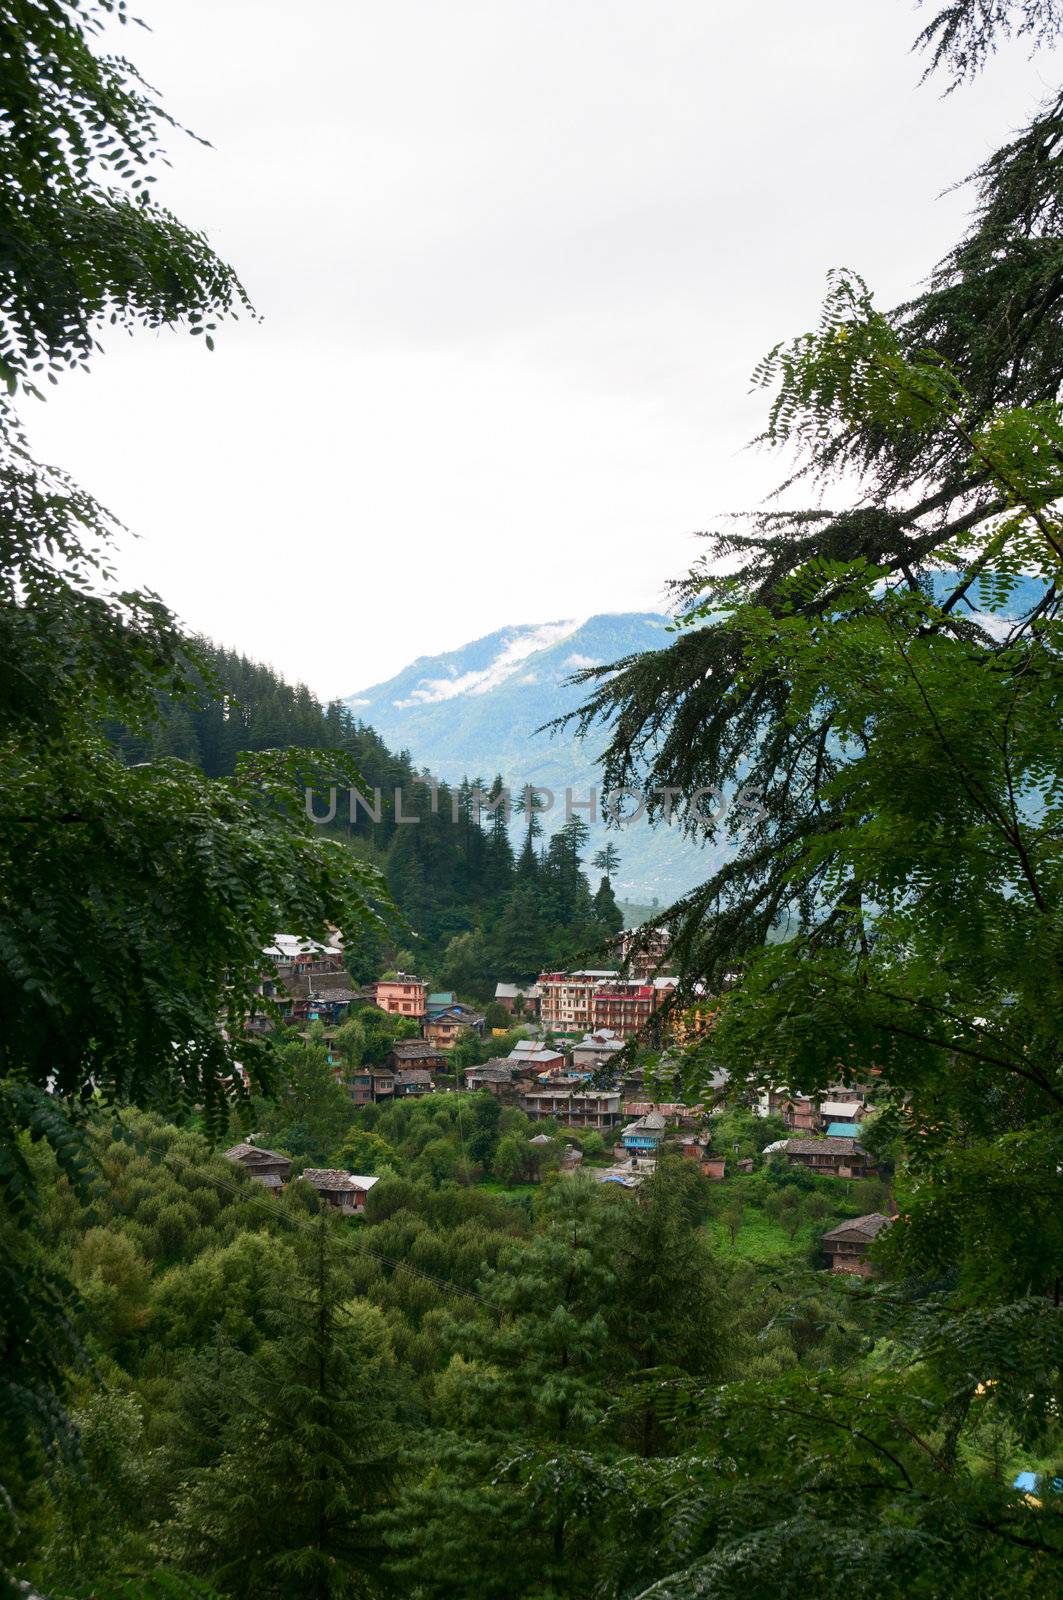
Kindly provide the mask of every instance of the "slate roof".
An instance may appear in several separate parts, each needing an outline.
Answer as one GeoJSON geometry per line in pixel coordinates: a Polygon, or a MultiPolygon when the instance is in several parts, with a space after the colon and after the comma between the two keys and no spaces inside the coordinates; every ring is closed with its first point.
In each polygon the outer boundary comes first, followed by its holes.
{"type": "Polygon", "coordinates": [[[827,1137],[799,1139],[787,1139],[777,1146],[789,1154],[806,1154],[825,1153],[843,1155],[862,1154],[866,1153],[854,1137],[827,1137]]]}
{"type": "Polygon", "coordinates": [[[872,1240],[884,1229],[891,1225],[893,1219],[881,1213],[873,1213],[846,1220],[822,1236],[823,1241],[872,1240]]]}
{"type": "Polygon", "coordinates": [[[366,1176],[350,1173],[342,1169],[305,1169],[302,1175],[312,1186],[321,1191],[340,1192],[347,1190],[355,1190],[366,1191],[379,1181],[378,1176],[366,1176]]]}
{"type": "Polygon", "coordinates": [[[622,1130],[622,1138],[639,1132],[650,1133],[663,1132],[667,1125],[665,1117],[656,1111],[651,1111],[640,1117],[622,1130]]]}
{"type": "Polygon", "coordinates": [[[390,1054],[398,1061],[412,1061],[430,1059],[441,1059],[441,1053],[438,1046],[429,1041],[421,1039],[396,1040],[391,1047],[390,1054]]]}
{"type": "Polygon", "coordinates": [[[286,1154],[272,1151],[244,1140],[223,1152],[224,1157],[232,1161],[244,1162],[254,1157],[259,1157],[268,1162],[290,1162],[291,1158],[286,1154]]]}
{"type": "Polygon", "coordinates": [[[395,1081],[397,1085],[432,1084],[431,1072],[424,1068],[399,1069],[395,1074],[395,1081]]]}
{"type": "Polygon", "coordinates": [[[511,1083],[513,1079],[513,1068],[505,1064],[488,1062],[484,1065],[467,1069],[466,1074],[466,1081],[475,1080],[484,1082],[511,1083]]]}

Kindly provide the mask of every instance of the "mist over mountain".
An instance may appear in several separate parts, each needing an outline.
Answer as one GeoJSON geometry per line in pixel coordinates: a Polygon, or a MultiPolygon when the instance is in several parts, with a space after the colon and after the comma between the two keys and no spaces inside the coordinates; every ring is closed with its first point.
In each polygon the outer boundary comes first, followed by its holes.
{"type": "MultiPolygon", "coordinates": [[[[395,677],[346,697],[345,706],[375,729],[391,748],[408,750],[415,764],[450,782],[479,777],[489,782],[499,771],[515,795],[528,784],[552,789],[556,803],[543,820],[547,834],[565,820],[565,789],[573,790],[573,801],[587,801],[592,784],[601,792],[599,759],[606,737],[601,727],[580,740],[568,732],[536,733],[543,724],[579,706],[587,690],[568,681],[578,668],[609,663],[632,653],[664,648],[670,641],[668,616],[651,612],[635,612],[503,627],[456,650],[417,659],[395,677]]],[[[621,853],[621,867],[614,881],[617,893],[636,900],[669,902],[712,872],[718,853],[683,838],[677,826],[652,828],[642,819],[618,831],[599,820],[591,825],[591,851],[612,838],[621,853]]]]}

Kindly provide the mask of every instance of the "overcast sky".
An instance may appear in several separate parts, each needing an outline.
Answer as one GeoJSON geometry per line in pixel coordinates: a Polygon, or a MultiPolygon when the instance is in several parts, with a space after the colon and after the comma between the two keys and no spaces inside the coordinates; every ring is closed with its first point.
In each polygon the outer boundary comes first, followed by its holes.
{"type": "Polygon", "coordinates": [[[312,0],[298,8],[272,0],[139,0],[153,33],[124,29],[123,44],[178,117],[213,142],[208,151],[174,137],[159,196],[236,265],[263,319],[224,329],[214,355],[177,333],[112,340],[88,377],[69,377],[29,419],[39,452],[67,467],[141,536],[122,553],[121,577],[155,587],[190,627],[271,664],[329,698],[388,677],[415,656],[455,647],[502,625],[661,606],[665,579],[685,570],[714,514],[757,502],[776,482],[779,463],[742,447],[764,419],[764,397],[749,395],[749,370],[770,344],[813,324],[830,266],[860,269],[886,305],[908,294],[959,233],[967,198],[940,194],[1025,119],[1046,90],[1046,63],[1005,53],[976,85],[943,100],[908,52],[919,21],[908,0],[766,0],[738,7],[702,0],[312,0]]]}

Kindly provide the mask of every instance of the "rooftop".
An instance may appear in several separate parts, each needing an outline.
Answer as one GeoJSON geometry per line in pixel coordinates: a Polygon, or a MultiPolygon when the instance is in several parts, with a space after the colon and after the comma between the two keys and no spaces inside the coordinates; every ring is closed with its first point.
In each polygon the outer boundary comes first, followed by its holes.
{"type": "Polygon", "coordinates": [[[347,1190],[367,1191],[380,1180],[377,1176],[366,1176],[350,1173],[342,1169],[308,1169],[304,1170],[302,1175],[312,1186],[321,1191],[340,1192],[347,1190]]]}
{"type": "Polygon", "coordinates": [[[852,1219],[848,1219],[822,1235],[823,1241],[872,1240],[884,1229],[891,1225],[893,1219],[881,1213],[871,1213],[852,1219]]]}
{"type": "Polygon", "coordinates": [[[823,1153],[844,1155],[861,1154],[865,1153],[854,1137],[827,1137],[792,1139],[776,1142],[774,1148],[782,1149],[788,1154],[808,1154],[823,1153]]]}
{"type": "Polygon", "coordinates": [[[431,1085],[432,1081],[431,1073],[427,1069],[421,1068],[399,1069],[395,1074],[395,1083],[400,1086],[406,1086],[416,1084],[426,1084],[431,1085]]]}
{"type": "Polygon", "coordinates": [[[440,1052],[437,1046],[428,1041],[420,1039],[395,1040],[391,1047],[391,1054],[396,1060],[407,1061],[430,1059],[440,1059],[440,1052]]]}
{"type": "Polygon", "coordinates": [[[291,1158],[286,1154],[272,1151],[248,1141],[241,1141],[223,1152],[226,1158],[233,1161],[244,1161],[251,1157],[258,1157],[266,1161],[273,1161],[290,1162],[291,1158]]]}

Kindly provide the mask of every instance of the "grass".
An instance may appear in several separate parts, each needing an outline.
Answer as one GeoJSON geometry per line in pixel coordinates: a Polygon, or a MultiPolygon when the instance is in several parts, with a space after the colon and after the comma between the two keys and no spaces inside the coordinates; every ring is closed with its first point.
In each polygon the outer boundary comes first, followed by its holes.
{"type": "Polygon", "coordinates": [[[710,1218],[706,1226],[711,1240],[721,1256],[767,1265],[792,1264],[811,1264],[813,1250],[822,1235],[846,1217],[859,1214],[864,1208],[861,1198],[847,1180],[822,1175],[816,1179],[815,1190],[827,1196],[831,1206],[831,1213],[822,1219],[803,1221],[792,1237],[781,1223],[770,1218],[752,1196],[764,1194],[758,1178],[743,1175],[730,1178],[716,1189],[718,1215],[710,1218]],[[720,1217],[732,1201],[744,1202],[742,1222],[733,1245],[727,1228],[720,1217]]]}
{"type": "Polygon", "coordinates": [[[710,1218],[706,1226],[713,1244],[721,1256],[763,1264],[778,1264],[782,1262],[808,1262],[810,1247],[816,1238],[829,1224],[803,1223],[792,1238],[780,1224],[773,1221],[760,1209],[747,1205],[742,1218],[742,1224],[732,1245],[729,1232],[719,1218],[710,1218]]]}

